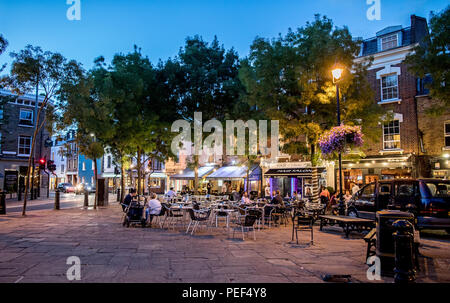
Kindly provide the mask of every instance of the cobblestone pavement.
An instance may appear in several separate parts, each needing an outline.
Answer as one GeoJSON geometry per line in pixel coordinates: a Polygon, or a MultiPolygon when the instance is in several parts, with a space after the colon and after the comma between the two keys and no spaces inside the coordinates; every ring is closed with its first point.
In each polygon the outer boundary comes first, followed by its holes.
{"type": "MultiPolygon", "coordinates": [[[[315,226],[313,247],[308,244],[309,232],[300,233],[301,241],[299,245],[290,243],[292,230],[288,227],[279,227],[257,231],[256,242],[250,237],[243,242],[238,232],[235,239],[229,238],[225,228],[200,229],[195,236],[186,235],[182,229],[172,230],[154,228],[124,227],[120,224],[122,215],[120,207],[116,203],[98,210],[84,210],[79,208],[60,210],[37,210],[22,218],[17,212],[0,217],[0,282],[67,282],[66,273],[69,267],[66,263],[68,256],[78,256],[81,261],[81,282],[322,282],[321,274],[350,274],[354,282],[367,282],[366,273],[368,266],[364,264],[366,246],[360,234],[351,234],[350,239],[345,239],[340,228],[328,227],[321,232],[315,226]]],[[[427,238],[422,241],[420,264],[422,270],[418,275],[418,282],[450,282],[450,239],[443,237],[427,238]]],[[[382,282],[392,282],[392,278],[383,278],[382,282]]]]}

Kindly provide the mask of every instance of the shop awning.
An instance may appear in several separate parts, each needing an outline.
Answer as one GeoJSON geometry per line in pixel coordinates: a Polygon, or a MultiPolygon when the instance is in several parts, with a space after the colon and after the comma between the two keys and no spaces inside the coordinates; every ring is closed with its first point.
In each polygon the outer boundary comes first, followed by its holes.
{"type": "Polygon", "coordinates": [[[312,168],[280,168],[276,169],[270,169],[265,173],[265,177],[292,177],[311,178],[312,176],[312,168]]]}
{"type": "MultiPolygon", "coordinates": [[[[195,173],[193,169],[186,168],[181,174],[177,174],[170,176],[170,179],[179,180],[194,180],[195,178],[195,173]]],[[[202,167],[199,167],[198,172],[198,178],[202,178],[207,175],[214,170],[215,166],[206,166],[202,167]]]]}
{"type": "MultiPolygon", "coordinates": [[[[225,166],[218,169],[210,175],[206,177],[206,179],[215,180],[213,179],[220,180],[239,180],[243,179],[247,177],[247,166],[225,166]]],[[[251,180],[258,180],[260,177],[260,170],[258,174],[257,170],[259,167],[257,164],[250,169],[249,178],[251,180]]]]}
{"type": "Polygon", "coordinates": [[[236,180],[244,178],[247,174],[247,167],[245,166],[225,166],[218,169],[207,177],[207,179],[212,179],[231,180],[236,180]]]}
{"type": "Polygon", "coordinates": [[[150,173],[150,178],[167,178],[166,174],[164,173],[159,172],[155,172],[151,174],[150,173]]]}

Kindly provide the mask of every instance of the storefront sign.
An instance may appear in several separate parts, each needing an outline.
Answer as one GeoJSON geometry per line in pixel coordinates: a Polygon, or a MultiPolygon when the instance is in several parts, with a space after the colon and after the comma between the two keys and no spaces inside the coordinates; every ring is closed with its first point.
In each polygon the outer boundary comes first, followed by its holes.
{"type": "Polygon", "coordinates": [[[277,177],[285,177],[283,176],[290,177],[294,176],[301,177],[311,177],[312,175],[312,168],[279,168],[277,169],[269,169],[265,174],[266,177],[272,177],[270,176],[277,177]]]}

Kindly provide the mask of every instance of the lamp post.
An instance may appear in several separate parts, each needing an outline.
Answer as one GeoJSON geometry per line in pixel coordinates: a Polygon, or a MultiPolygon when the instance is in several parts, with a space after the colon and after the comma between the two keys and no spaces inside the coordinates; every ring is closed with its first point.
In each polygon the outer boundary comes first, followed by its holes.
{"type": "MultiPolygon", "coordinates": [[[[339,81],[341,80],[343,72],[343,68],[336,67],[332,70],[333,82],[336,86],[337,111],[337,126],[341,125],[340,111],[339,90],[339,81]]],[[[339,152],[339,215],[345,215],[345,207],[343,199],[342,173],[342,154],[343,153],[339,152]]]]}

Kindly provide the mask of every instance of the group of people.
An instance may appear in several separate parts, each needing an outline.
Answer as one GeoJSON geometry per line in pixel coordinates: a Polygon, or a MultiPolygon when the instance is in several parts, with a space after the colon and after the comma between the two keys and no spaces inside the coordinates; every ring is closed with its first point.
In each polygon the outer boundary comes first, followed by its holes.
{"type": "MultiPolygon", "coordinates": [[[[331,195],[328,189],[324,186],[321,186],[321,191],[319,196],[321,200],[322,203],[331,206],[338,204],[341,196],[339,189],[338,191],[337,189],[333,195],[331,195]]],[[[350,202],[351,198],[360,190],[359,186],[355,183],[353,183],[351,187],[351,192],[350,194],[350,190],[346,189],[344,195],[342,195],[342,198],[346,204],[350,202]]]]}
{"type": "MultiPolygon", "coordinates": [[[[159,215],[161,212],[162,206],[161,202],[157,199],[157,197],[156,193],[150,193],[150,199],[146,200],[145,204],[146,208],[145,212],[146,216],[146,221],[147,221],[149,225],[147,226],[151,227],[151,224],[153,220],[154,216],[159,215]]],[[[136,199],[137,195],[137,193],[135,189],[131,188],[128,193],[125,197],[123,202],[122,205],[123,210],[125,211],[126,207],[130,205],[136,199]]]]}

